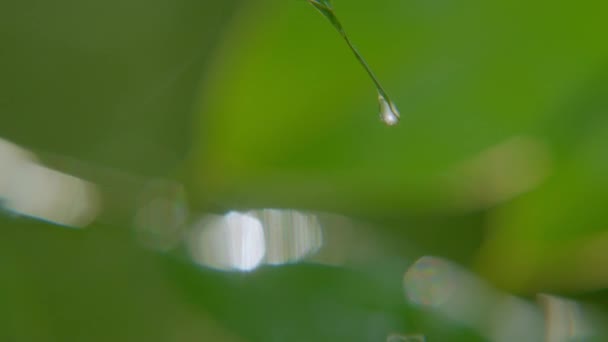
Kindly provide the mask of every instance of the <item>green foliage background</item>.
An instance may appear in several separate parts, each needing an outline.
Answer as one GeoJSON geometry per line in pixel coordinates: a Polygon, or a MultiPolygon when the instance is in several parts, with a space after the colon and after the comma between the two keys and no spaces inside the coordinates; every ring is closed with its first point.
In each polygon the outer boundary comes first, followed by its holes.
{"type": "MultiPolygon", "coordinates": [[[[229,1],[159,0],[57,1],[0,1],[0,137],[30,148],[64,155],[146,176],[172,177],[184,182],[197,211],[260,207],[287,207],[336,212],[373,224],[378,234],[426,253],[444,256],[468,265],[501,288],[527,295],[544,290],[578,294],[605,289],[608,277],[602,269],[605,256],[587,251],[590,244],[603,251],[608,213],[608,46],[606,42],[608,3],[599,0],[567,1],[480,0],[334,1],[338,16],[401,110],[403,123],[393,129],[379,124],[373,85],[329,24],[304,1],[287,0],[229,1]],[[550,174],[538,187],[511,200],[472,210],[455,209],[450,200],[456,191],[445,183],[445,174],[482,151],[516,136],[532,137],[547,147],[551,159],[550,174]]],[[[0,341],[220,341],[245,340],[266,341],[379,340],[387,330],[407,331],[421,329],[440,338],[472,340],[471,332],[442,323],[429,323],[425,315],[406,307],[399,285],[409,251],[368,262],[377,266],[378,273],[304,265],[241,276],[202,271],[137,246],[128,227],[96,225],[85,231],[67,231],[43,224],[4,216],[0,222],[0,341]]]]}

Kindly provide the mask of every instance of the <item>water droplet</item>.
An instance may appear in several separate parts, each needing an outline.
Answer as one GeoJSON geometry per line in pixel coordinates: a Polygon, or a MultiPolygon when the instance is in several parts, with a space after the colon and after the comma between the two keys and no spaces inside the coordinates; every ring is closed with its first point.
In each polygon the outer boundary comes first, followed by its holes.
{"type": "Polygon", "coordinates": [[[379,95],[379,99],[381,114],[381,118],[384,123],[389,126],[395,126],[399,121],[399,113],[394,104],[389,98],[385,90],[364,58],[354,45],[346,33],[337,17],[329,0],[308,0],[309,3],[319,11],[322,15],[328,19],[334,28],[335,28],[345,41],[359,62],[363,67],[375,85],[379,95]]]}
{"type": "Polygon", "coordinates": [[[380,107],[380,117],[382,122],[389,126],[393,126],[399,123],[400,115],[398,110],[392,101],[389,100],[379,92],[378,100],[380,107]]]}

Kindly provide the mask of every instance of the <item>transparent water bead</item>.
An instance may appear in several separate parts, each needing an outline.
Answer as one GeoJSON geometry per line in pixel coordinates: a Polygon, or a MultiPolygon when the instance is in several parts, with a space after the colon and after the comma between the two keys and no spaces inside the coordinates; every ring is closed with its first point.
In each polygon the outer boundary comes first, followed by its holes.
{"type": "Polygon", "coordinates": [[[395,105],[390,99],[383,87],[367,62],[362,55],[353,44],[334,12],[333,6],[329,0],[308,0],[308,2],[320,12],[323,16],[327,18],[332,25],[342,37],[355,56],[356,58],[363,67],[373,82],[378,92],[378,95],[380,107],[380,113],[382,122],[389,126],[393,126],[399,123],[400,115],[395,105]]]}
{"type": "Polygon", "coordinates": [[[400,115],[398,110],[392,101],[386,99],[386,97],[379,93],[378,98],[380,109],[380,118],[382,122],[388,126],[393,126],[399,123],[400,115]]]}

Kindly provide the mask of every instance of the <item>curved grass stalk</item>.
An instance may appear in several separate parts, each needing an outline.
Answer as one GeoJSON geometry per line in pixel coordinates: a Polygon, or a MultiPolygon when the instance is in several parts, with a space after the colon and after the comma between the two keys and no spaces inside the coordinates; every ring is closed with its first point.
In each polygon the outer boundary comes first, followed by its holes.
{"type": "Polygon", "coordinates": [[[380,107],[380,119],[386,124],[390,126],[395,125],[399,122],[400,116],[399,112],[382,85],[363,56],[354,45],[349,37],[346,33],[342,25],[335,14],[333,7],[329,0],[306,0],[325,17],[329,20],[333,27],[335,28],[345,41],[359,62],[372,80],[378,92],[378,99],[380,107]]]}

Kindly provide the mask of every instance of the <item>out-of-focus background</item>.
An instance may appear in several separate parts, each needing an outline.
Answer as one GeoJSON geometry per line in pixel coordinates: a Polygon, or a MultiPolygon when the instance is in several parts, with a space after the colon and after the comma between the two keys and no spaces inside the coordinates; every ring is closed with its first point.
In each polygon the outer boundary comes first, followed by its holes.
{"type": "Polygon", "coordinates": [[[557,1],[333,0],[339,18],[402,112],[402,122],[394,128],[380,124],[374,86],[335,30],[304,0],[211,1],[179,0],[0,1],[0,341],[558,341],[605,340],[608,308],[608,120],[608,1],[557,1]]]}

